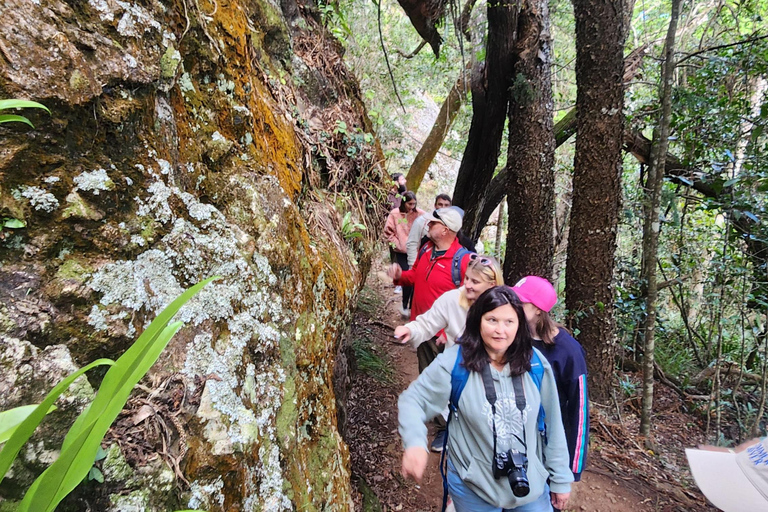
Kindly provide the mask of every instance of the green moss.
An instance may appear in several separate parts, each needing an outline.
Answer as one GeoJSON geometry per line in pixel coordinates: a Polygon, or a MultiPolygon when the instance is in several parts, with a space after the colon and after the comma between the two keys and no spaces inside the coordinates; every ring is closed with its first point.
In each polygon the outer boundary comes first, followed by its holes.
{"type": "Polygon", "coordinates": [[[289,375],[284,383],[284,394],[282,403],[276,418],[277,438],[281,446],[284,450],[290,447],[293,443],[295,439],[295,429],[298,418],[298,414],[296,404],[296,386],[294,378],[289,375]]]}
{"type": "Polygon", "coordinates": [[[95,270],[92,266],[76,258],[67,258],[64,262],[58,269],[55,276],[58,279],[64,279],[75,280],[81,283],[85,281],[95,270]]]}
{"type": "Polygon", "coordinates": [[[107,480],[113,482],[127,483],[133,478],[134,472],[125,459],[118,445],[113,443],[107,450],[106,456],[102,464],[102,470],[107,480]]]}
{"type": "Polygon", "coordinates": [[[97,209],[90,206],[80,195],[75,192],[71,192],[66,198],[68,205],[62,212],[62,218],[79,218],[96,221],[101,220],[105,215],[97,209]]]}
{"type": "Polygon", "coordinates": [[[172,44],[166,50],[160,61],[161,74],[162,78],[171,79],[175,76],[178,66],[181,61],[181,55],[172,44]]]}
{"type": "Polygon", "coordinates": [[[69,84],[71,88],[76,91],[80,91],[88,89],[90,86],[90,81],[80,70],[76,69],[70,74],[69,84]]]}

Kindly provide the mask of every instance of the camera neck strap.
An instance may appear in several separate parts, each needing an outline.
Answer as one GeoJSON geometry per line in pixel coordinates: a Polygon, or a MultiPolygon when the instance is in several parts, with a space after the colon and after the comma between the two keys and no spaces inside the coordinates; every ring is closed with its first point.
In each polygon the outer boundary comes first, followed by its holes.
{"type": "MultiPolygon", "coordinates": [[[[492,412],[493,454],[497,453],[497,437],[495,423],[496,410],[495,405],[497,397],[493,380],[491,373],[491,365],[489,361],[483,368],[481,374],[484,386],[486,398],[491,406],[492,412]]],[[[526,408],[526,403],[522,379],[522,375],[511,376],[515,397],[516,406],[520,412],[523,435],[523,439],[513,434],[522,444],[526,453],[527,449],[525,427],[524,412],[526,408]]]]}

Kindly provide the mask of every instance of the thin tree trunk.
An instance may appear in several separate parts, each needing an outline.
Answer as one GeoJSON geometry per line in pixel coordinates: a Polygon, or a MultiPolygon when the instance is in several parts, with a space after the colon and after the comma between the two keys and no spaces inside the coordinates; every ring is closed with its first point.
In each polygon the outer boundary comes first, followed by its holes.
{"type": "Polygon", "coordinates": [[[488,37],[485,67],[478,70],[476,75],[473,71],[472,88],[473,115],[467,143],[459,170],[453,195],[453,203],[465,209],[464,230],[468,233],[475,233],[478,219],[477,212],[481,211],[486,199],[486,191],[497,166],[503,130],[507,115],[508,97],[514,65],[514,42],[516,38],[517,18],[517,2],[510,0],[502,0],[488,4],[488,37]]]}
{"type": "Polygon", "coordinates": [[[514,82],[510,91],[508,160],[507,158],[508,181],[506,185],[508,213],[508,226],[504,270],[505,281],[512,283],[526,275],[537,275],[551,280],[553,272],[554,240],[554,166],[555,138],[553,130],[553,106],[551,80],[551,57],[550,24],[547,0],[536,0],[524,3],[519,14],[516,50],[519,57],[514,68],[514,82]]]}
{"type": "Polygon", "coordinates": [[[466,97],[466,85],[467,79],[463,71],[449,92],[429,133],[413,162],[406,176],[408,190],[416,192],[436,155],[443,143],[448,132],[466,97]]]}
{"type": "Polygon", "coordinates": [[[670,20],[665,45],[665,59],[663,65],[660,91],[661,111],[657,127],[654,131],[654,138],[651,151],[651,158],[646,185],[645,209],[645,219],[643,233],[643,262],[641,278],[645,285],[646,306],[643,329],[644,337],[643,370],[643,387],[640,432],[645,438],[646,446],[650,448],[652,444],[651,421],[653,407],[656,304],[658,293],[656,274],[660,220],[661,193],[664,180],[666,158],[670,129],[672,84],[675,67],[674,55],[675,45],[675,37],[680,9],[680,0],[672,0],[670,20]]]}
{"type": "Polygon", "coordinates": [[[501,250],[501,243],[504,235],[503,234],[505,224],[506,214],[505,202],[501,202],[499,205],[496,233],[495,239],[494,254],[501,264],[502,259],[501,250]]]}
{"type": "Polygon", "coordinates": [[[618,215],[619,211],[624,90],[622,80],[624,67],[623,50],[625,35],[625,0],[573,0],[576,23],[577,132],[573,184],[573,202],[570,221],[566,273],[566,305],[571,326],[579,330],[579,338],[586,351],[590,381],[590,396],[596,401],[606,403],[610,400],[615,363],[616,347],[613,312],[614,297],[612,284],[618,215]]]}

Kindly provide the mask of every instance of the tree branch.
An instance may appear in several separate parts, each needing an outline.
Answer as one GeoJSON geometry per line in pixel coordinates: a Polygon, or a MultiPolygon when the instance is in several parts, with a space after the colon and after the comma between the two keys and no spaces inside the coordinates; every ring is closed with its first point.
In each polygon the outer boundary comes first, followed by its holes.
{"type": "Polygon", "coordinates": [[[764,35],[758,36],[744,40],[733,43],[718,45],[710,47],[688,54],[677,61],[677,66],[689,59],[700,55],[709,52],[727,48],[751,43],[762,40],[768,38],[768,34],[764,35]]]}

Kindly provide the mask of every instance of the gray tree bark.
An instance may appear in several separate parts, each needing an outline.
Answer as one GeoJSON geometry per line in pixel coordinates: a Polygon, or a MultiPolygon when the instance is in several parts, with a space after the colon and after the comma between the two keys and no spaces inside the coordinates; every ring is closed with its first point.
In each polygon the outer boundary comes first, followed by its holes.
{"type": "Polygon", "coordinates": [[[674,58],[675,38],[680,10],[680,0],[672,0],[670,20],[665,45],[665,57],[662,67],[662,79],[660,90],[661,110],[658,123],[655,129],[651,151],[651,158],[645,190],[645,202],[644,207],[645,219],[643,231],[643,261],[641,278],[646,289],[645,297],[646,313],[643,324],[644,342],[642,403],[640,432],[645,438],[646,446],[652,445],[652,435],[650,427],[653,406],[656,303],[658,293],[656,269],[660,228],[660,205],[662,185],[664,181],[666,158],[670,128],[672,82],[676,64],[674,58]]]}

